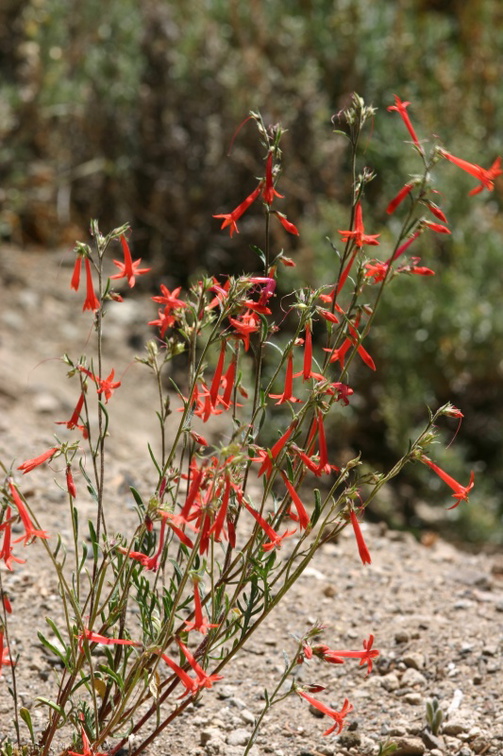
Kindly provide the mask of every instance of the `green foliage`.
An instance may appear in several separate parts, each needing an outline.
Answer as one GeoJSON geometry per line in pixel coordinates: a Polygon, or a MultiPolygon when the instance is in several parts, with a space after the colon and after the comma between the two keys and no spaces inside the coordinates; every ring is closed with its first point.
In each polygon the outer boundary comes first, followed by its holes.
{"type": "MultiPolygon", "coordinates": [[[[324,232],[333,238],[344,217],[342,205],[351,182],[345,139],[333,140],[329,117],[345,106],[354,89],[383,111],[395,93],[412,102],[411,115],[421,123],[421,138],[436,133],[453,153],[487,166],[502,151],[503,91],[503,11],[499,0],[406,0],[400,3],[374,3],[369,0],[294,0],[286,13],[283,4],[185,0],[110,0],[105,7],[97,0],[81,3],[58,0],[23,0],[4,12],[1,61],[6,74],[0,86],[0,154],[3,194],[0,209],[0,235],[17,240],[55,244],[74,236],[74,224],[84,226],[91,215],[110,225],[125,217],[132,218],[138,255],[151,258],[173,278],[184,279],[201,267],[238,272],[258,265],[248,246],[260,238],[260,218],[250,212],[236,246],[220,236],[212,214],[235,206],[248,193],[251,172],[262,173],[252,130],[244,127],[228,161],[223,159],[237,127],[251,109],[260,109],[269,123],[280,119],[289,126],[285,144],[288,166],[287,216],[305,218],[300,243],[291,240],[301,282],[319,280],[316,265],[332,265],[333,251],[319,242],[324,232]]],[[[498,283],[501,192],[473,203],[466,193],[474,185],[453,166],[445,166],[438,186],[439,200],[456,230],[453,239],[423,242],[418,253],[438,274],[423,283],[421,307],[409,293],[414,282],[403,278],[392,283],[381,326],[371,336],[381,375],[347,423],[347,442],[360,448],[369,414],[373,417],[376,462],[383,451],[389,459],[401,445],[426,403],[440,404],[453,397],[465,414],[465,446],[452,449],[462,471],[473,466],[493,482],[486,492],[494,505],[493,534],[497,534],[503,509],[497,494],[503,482],[498,462],[503,451],[500,360],[503,332],[498,283]]],[[[404,157],[403,142],[407,137],[399,119],[383,113],[378,128],[361,145],[367,163],[379,176],[367,189],[369,229],[380,232],[388,200],[396,193],[398,176],[418,170],[413,151],[404,157]]]]}

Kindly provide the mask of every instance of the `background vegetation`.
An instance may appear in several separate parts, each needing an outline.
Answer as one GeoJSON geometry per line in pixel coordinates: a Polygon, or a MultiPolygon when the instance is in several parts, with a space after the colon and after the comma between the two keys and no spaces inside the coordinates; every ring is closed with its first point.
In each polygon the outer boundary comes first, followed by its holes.
{"type": "MultiPolygon", "coordinates": [[[[488,167],[503,150],[503,7],[498,0],[400,0],[377,3],[370,0],[290,0],[288,4],[251,0],[64,0],[5,0],[0,9],[0,233],[5,240],[49,246],[68,244],[85,235],[89,217],[98,217],[104,229],[130,220],[134,229],[135,255],[149,259],[168,284],[182,281],[203,265],[213,271],[256,265],[248,246],[260,240],[261,218],[250,213],[231,243],[211,214],[230,210],[255,186],[253,176],[261,172],[255,132],[245,126],[227,155],[232,136],[250,109],[259,109],[267,122],[281,121],[288,130],[284,151],[288,218],[302,218],[300,240],[288,240],[279,229],[278,245],[292,245],[300,281],[314,283],[330,268],[333,252],[325,239],[347,225],[348,174],[344,139],[333,135],[332,116],[345,107],[353,90],[380,109],[373,133],[363,148],[362,160],[379,174],[367,193],[366,223],[371,233],[384,233],[385,206],[415,167],[413,151],[407,152],[403,123],[385,111],[395,93],[412,102],[411,113],[422,138],[437,134],[451,152],[488,167]]],[[[478,483],[470,508],[457,508],[444,525],[452,532],[454,520],[462,539],[502,541],[503,489],[503,315],[501,307],[501,180],[492,195],[466,196],[473,183],[453,166],[443,165],[439,171],[439,201],[455,230],[451,238],[424,239],[420,255],[438,274],[432,279],[394,281],[369,347],[379,367],[364,396],[334,435],[333,444],[360,449],[378,465],[395,457],[424,413],[426,403],[436,406],[450,398],[466,415],[462,434],[439,461],[464,481],[475,468],[478,483]]],[[[381,504],[383,514],[395,525],[419,526],[444,514],[445,489],[433,490],[430,478],[414,467],[381,504]],[[435,511],[417,505],[416,493],[440,506],[435,511]]]]}

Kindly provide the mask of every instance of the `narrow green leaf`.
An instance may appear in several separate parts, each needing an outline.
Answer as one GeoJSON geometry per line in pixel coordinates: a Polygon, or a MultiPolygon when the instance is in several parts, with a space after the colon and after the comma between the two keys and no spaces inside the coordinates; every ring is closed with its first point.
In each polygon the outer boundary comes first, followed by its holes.
{"type": "Polygon", "coordinates": [[[58,713],[63,719],[66,723],[66,717],[63,708],[55,702],[48,699],[40,696],[35,699],[39,702],[48,706],[58,713]]]}

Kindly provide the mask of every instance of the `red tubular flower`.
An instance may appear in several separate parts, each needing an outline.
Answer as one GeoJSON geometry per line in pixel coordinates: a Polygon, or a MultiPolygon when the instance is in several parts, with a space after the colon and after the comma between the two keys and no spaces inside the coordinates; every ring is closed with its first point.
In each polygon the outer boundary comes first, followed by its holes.
{"type": "Polygon", "coordinates": [[[285,381],[285,387],[283,393],[279,395],[269,394],[270,398],[278,399],[276,406],[288,402],[297,403],[303,401],[293,396],[293,354],[291,350],[287,359],[287,363],[285,381]]]}
{"type": "Polygon", "coordinates": [[[160,654],[161,657],[177,676],[184,686],[185,690],[179,698],[181,698],[188,694],[195,694],[199,689],[198,681],[190,677],[185,670],[184,670],[175,662],[165,654],[160,654]]]}
{"type": "Polygon", "coordinates": [[[100,303],[95,293],[93,284],[91,266],[89,258],[85,257],[84,259],[86,271],[86,297],[83,306],[83,311],[88,310],[95,312],[100,308],[100,303]]]}
{"type": "Polygon", "coordinates": [[[121,547],[117,548],[120,552],[137,561],[148,570],[157,571],[159,567],[159,560],[162,554],[165,538],[166,519],[162,519],[158,547],[155,553],[151,556],[149,556],[143,552],[129,551],[121,547]]]}
{"type": "Polygon", "coordinates": [[[69,756],[108,756],[108,753],[97,752],[93,751],[90,745],[90,742],[87,736],[83,727],[81,729],[81,737],[82,741],[83,753],[81,754],[72,751],[68,751],[69,756]]]}
{"type": "Polygon", "coordinates": [[[304,353],[303,368],[303,378],[305,382],[311,377],[313,352],[312,337],[311,324],[308,322],[305,327],[304,353]]]}
{"type": "Polygon", "coordinates": [[[353,527],[356,540],[360,557],[363,564],[371,564],[371,557],[365,542],[356,513],[351,508],[350,513],[350,519],[353,527]]]}
{"type": "Polygon", "coordinates": [[[425,226],[438,233],[447,234],[451,234],[451,231],[444,225],[429,221],[423,219],[422,224],[425,226]]]}
{"type": "Polygon", "coordinates": [[[441,209],[436,204],[431,201],[427,201],[426,204],[431,213],[440,220],[444,223],[448,223],[447,218],[441,209]]]}
{"type": "Polygon", "coordinates": [[[185,631],[189,632],[192,630],[196,630],[205,636],[208,628],[218,627],[220,624],[212,624],[207,621],[203,614],[199,590],[198,580],[194,580],[194,621],[185,621],[186,626],[185,631]]]}
{"type": "Polygon", "coordinates": [[[293,485],[288,479],[284,472],[281,472],[282,477],[293,503],[297,511],[297,518],[299,523],[299,527],[304,530],[308,527],[310,519],[305,507],[293,485]]]}
{"type": "Polygon", "coordinates": [[[171,293],[165,285],[161,284],[160,287],[161,291],[161,295],[152,297],[152,301],[159,303],[164,305],[166,314],[168,314],[173,310],[187,307],[187,303],[177,297],[181,291],[181,287],[177,287],[171,293]]]}
{"type": "Polygon", "coordinates": [[[78,425],[85,399],[85,395],[82,391],[71,416],[68,421],[57,421],[56,424],[66,425],[67,429],[71,430],[75,428],[84,429],[84,426],[78,425]]]}
{"type": "Polygon", "coordinates": [[[455,156],[443,149],[439,150],[440,155],[480,181],[480,185],[469,192],[469,195],[474,195],[479,193],[486,189],[493,192],[494,186],[494,179],[503,173],[501,167],[501,157],[497,157],[493,164],[489,169],[485,169],[478,165],[469,162],[455,156]]]}
{"type": "Polygon", "coordinates": [[[237,337],[243,341],[245,351],[248,351],[250,344],[250,335],[258,331],[260,327],[260,321],[259,316],[251,310],[247,310],[241,317],[239,320],[235,318],[229,318],[229,322],[233,327],[236,333],[237,337]]]}
{"type": "Polygon", "coordinates": [[[314,698],[304,691],[298,690],[296,692],[313,706],[321,712],[334,720],[334,724],[322,734],[326,736],[337,730],[338,735],[343,729],[345,717],[354,709],[353,705],[349,703],[348,699],[345,699],[341,710],[337,711],[331,708],[322,702],[314,698]]]}
{"type": "Polygon", "coordinates": [[[390,264],[406,251],[420,234],[420,231],[416,231],[410,238],[399,247],[396,250],[386,263],[386,264],[390,264]]]}
{"type": "Polygon", "coordinates": [[[82,651],[84,640],[86,640],[90,643],[96,643],[104,645],[126,645],[130,646],[141,647],[141,643],[130,640],[122,639],[110,638],[86,629],[76,637],[79,639],[79,650],[82,651]]]}
{"type": "Polygon", "coordinates": [[[275,461],[283,449],[297,425],[297,421],[293,421],[285,432],[271,448],[269,453],[265,452],[260,458],[254,458],[254,461],[263,461],[258,473],[259,478],[265,472],[269,478],[272,471],[272,461],[275,461]]]}
{"type": "Polygon", "coordinates": [[[56,453],[60,451],[60,447],[53,447],[43,453],[37,457],[33,459],[27,460],[20,465],[17,469],[23,471],[23,475],[31,471],[38,466],[49,460],[50,460],[54,457],[56,453]]]}
{"type": "Polygon", "coordinates": [[[135,277],[149,272],[151,268],[140,269],[141,258],[134,261],[132,259],[130,248],[124,235],[120,235],[120,240],[124,257],[124,262],[113,260],[114,264],[119,268],[119,273],[109,277],[113,279],[127,278],[129,287],[132,288],[135,284],[135,277]]]}
{"type": "Polygon", "coordinates": [[[414,188],[414,184],[410,183],[404,185],[394,198],[389,203],[386,210],[387,214],[392,214],[408,195],[412,190],[414,188]]]}
{"type": "Polygon", "coordinates": [[[12,612],[12,606],[8,595],[4,592],[2,592],[1,596],[2,600],[2,604],[4,609],[6,613],[11,614],[12,612]]]}
{"type": "Polygon", "coordinates": [[[274,187],[274,182],[272,170],[273,166],[273,152],[269,151],[266,163],[266,169],[265,186],[263,192],[263,199],[266,204],[271,205],[275,196],[283,199],[283,196],[276,191],[274,187]]]}
{"type": "Polygon", "coordinates": [[[13,666],[14,664],[8,655],[9,652],[7,647],[4,646],[4,631],[0,629],[0,676],[1,674],[2,666],[13,666]]]}
{"type": "Polygon", "coordinates": [[[231,397],[234,386],[237,364],[237,354],[234,354],[225,374],[223,378],[225,386],[223,396],[222,394],[221,401],[222,405],[227,409],[230,405],[231,401],[231,397]]]}
{"type": "Polygon", "coordinates": [[[273,213],[278,219],[287,232],[294,235],[299,235],[299,232],[297,228],[294,224],[290,222],[284,214],[277,211],[273,211],[273,213]]]}
{"type": "Polygon", "coordinates": [[[66,471],[66,476],[67,490],[69,494],[72,498],[76,498],[77,494],[76,488],[72,473],[71,466],[70,464],[67,464],[66,471]]]}
{"type": "Polygon", "coordinates": [[[220,385],[223,369],[225,359],[226,347],[226,341],[222,340],[221,347],[216,369],[213,378],[209,393],[210,400],[213,407],[215,407],[217,399],[218,392],[220,385]]]}
{"type": "Polygon", "coordinates": [[[360,659],[360,667],[367,663],[367,674],[371,673],[373,666],[373,660],[381,653],[376,649],[372,648],[374,637],[371,633],[369,639],[363,641],[364,651],[341,650],[343,651],[330,649],[326,646],[317,646],[313,648],[314,653],[325,661],[332,663],[343,663],[343,658],[355,658],[360,659]]]}
{"type": "Polygon", "coordinates": [[[341,235],[341,239],[345,244],[351,239],[353,239],[356,247],[361,248],[365,245],[379,245],[378,238],[381,234],[373,235],[369,235],[365,234],[362,216],[362,210],[361,203],[359,202],[355,206],[354,229],[352,230],[337,230],[341,235]]]}
{"type": "Polygon", "coordinates": [[[269,523],[262,516],[262,515],[244,500],[243,501],[244,506],[255,519],[266,535],[270,540],[262,545],[262,549],[265,551],[269,551],[275,548],[280,548],[282,540],[296,532],[295,530],[287,531],[281,535],[275,531],[269,523]]]}
{"type": "Polygon", "coordinates": [[[121,381],[115,382],[113,380],[115,373],[114,369],[112,369],[109,375],[106,379],[100,379],[90,371],[82,366],[79,366],[79,370],[93,380],[97,386],[97,394],[104,394],[105,399],[105,403],[107,403],[113,394],[114,390],[121,386],[121,381]]]}
{"type": "Polygon", "coordinates": [[[82,259],[83,258],[78,254],[75,261],[70,287],[76,291],[78,291],[80,283],[80,278],[82,259]]]}
{"type": "Polygon", "coordinates": [[[8,506],[5,511],[4,521],[0,526],[0,533],[4,531],[3,545],[0,551],[0,560],[4,561],[6,567],[9,571],[13,571],[12,562],[20,563],[25,563],[26,560],[19,559],[13,555],[11,543],[12,543],[12,525],[11,520],[12,512],[11,507],[8,506]]]}
{"type": "Polygon", "coordinates": [[[456,503],[447,509],[452,509],[457,507],[461,501],[467,501],[469,492],[471,491],[474,485],[474,471],[471,471],[469,482],[467,486],[463,486],[427,457],[424,454],[419,460],[431,468],[454,492],[452,496],[456,499],[456,503]]]}
{"type": "Polygon", "coordinates": [[[185,656],[188,662],[198,677],[197,682],[198,689],[205,687],[207,688],[211,688],[214,682],[223,679],[223,676],[215,674],[209,675],[203,670],[189,650],[181,640],[177,636],[176,640],[181,650],[185,656]]]}
{"type": "Polygon", "coordinates": [[[262,180],[253,192],[239,205],[230,213],[213,215],[214,218],[222,218],[223,220],[221,227],[223,229],[230,225],[230,236],[232,237],[234,232],[240,233],[236,223],[258,197],[262,189],[263,184],[262,180]]]}
{"type": "Polygon", "coordinates": [[[214,522],[209,531],[209,535],[213,537],[215,541],[220,542],[220,538],[225,524],[227,513],[230,496],[231,482],[230,478],[226,475],[225,478],[225,485],[221,504],[214,522]]]}
{"type": "Polygon", "coordinates": [[[16,507],[20,518],[25,529],[25,534],[13,542],[17,543],[24,540],[24,546],[31,542],[33,538],[37,537],[46,539],[50,536],[44,531],[35,529],[27,509],[19,493],[13,483],[9,480],[9,486],[12,500],[16,507]]]}
{"type": "Polygon", "coordinates": [[[387,111],[397,111],[400,115],[416,147],[422,152],[424,152],[420,144],[407,112],[407,108],[411,103],[407,101],[401,101],[399,97],[395,94],[395,105],[387,107],[387,111]]]}

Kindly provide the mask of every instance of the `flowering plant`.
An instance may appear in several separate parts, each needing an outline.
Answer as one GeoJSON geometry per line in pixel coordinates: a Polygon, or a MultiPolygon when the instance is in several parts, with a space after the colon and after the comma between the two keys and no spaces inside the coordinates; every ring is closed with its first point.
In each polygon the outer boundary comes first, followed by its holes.
{"type": "MultiPolygon", "coordinates": [[[[498,159],[487,171],[434,146],[428,156],[399,97],[390,109],[400,113],[423,171],[408,181],[387,207],[391,215],[408,203],[398,234],[384,260],[367,258],[366,248],[382,245],[382,234],[367,234],[364,225],[365,188],[374,175],[366,169],[357,174],[358,143],[363,126],[376,112],[355,95],[350,107],[340,116],[352,151],[354,174],[349,223],[334,246],[334,267],[327,284],[285,293],[282,269],[295,263],[272,245],[270,223],[276,217],[284,231],[297,237],[299,229],[280,211],[281,127],[266,128],[259,114],[252,113],[264,151],[264,174],[250,194],[231,212],[214,214],[233,236],[243,215],[259,204],[264,214],[264,248],[257,249],[261,270],[239,276],[201,277],[185,292],[162,285],[153,300],[160,308],[149,324],[158,330],[139,360],[152,375],[158,388],[159,450],[149,447],[153,468],[151,487],[143,492],[130,488],[139,518],[132,533],[111,534],[106,503],[109,414],[107,407],[122,384],[105,366],[104,313],[122,299],[112,281],[125,279],[129,288],[151,271],[132,257],[125,225],[103,237],[96,221],[91,224],[92,244],[78,243],[71,285],[78,292],[83,264],[86,292],[82,310],[93,312],[96,340],[94,357],[62,358],[75,385],[76,404],[69,420],[58,421],[65,436],[36,458],[3,467],[0,558],[8,571],[23,561],[14,545],[40,539],[58,578],[63,617],[48,622],[52,634],[38,637],[62,667],[54,699],[40,699],[47,708],[46,725],[36,740],[29,712],[20,714],[14,697],[17,743],[22,745],[19,717],[27,724],[38,754],[49,754],[58,729],[68,724],[74,735],[74,755],[117,754],[129,741],[131,756],[139,754],[204,691],[223,679],[226,668],[327,542],[350,525],[362,565],[371,565],[371,553],[359,524],[366,507],[407,463],[415,461],[430,467],[454,492],[455,506],[466,500],[474,482],[459,484],[424,453],[436,438],[436,424],[442,416],[462,419],[462,412],[448,403],[430,415],[405,454],[388,472],[369,472],[358,455],[349,460],[334,459],[327,437],[326,420],[337,406],[343,413],[355,394],[349,370],[358,359],[366,370],[376,371],[379,361],[364,345],[385,288],[397,274],[432,275],[433,271],[405,254],[422,233],[450,233],[445,215],[432,198],[431,173],[443,157],[476,177],[489,191],[500,172],[498,159]],[[35,510],[27,502],[18,476],[63,458],[68,499],[74,563],[70,568],[60,556],[61,540],[43,530],[35,510]],[[85,487],[96,505],[95,519],[89,523],[89,545],[79,542],[79,508],[85,487]],[[182,354],[187,363],[185,384],[165,383],[171,361],[182,354]],[[119,272],[106,279],[103,261],[114,243],[120,243],[123,260],[113,260],[119,272]],[[176,431],[168,438],[166,423],[174,404],[179,415],[176,431]],[[221,414],[226,431],[215,437],[211,421],[221,414]],[[25,534],[12,541],[12,525],[19,519],[25,534]],[[275,419],[276,433],[268,432],[270,417],[275,419]]],[[[370,672],[379,651],[373,648],[374,635],[363,641],[363,649],[333,649],[318,640],[323,628],[318,624],[300,637],[276,688],[269,694],[244,752],[248,754],[267,709],[290,695],[297,695],[334,721],[324,734],[341,731],[354,706],[345,698],[337,710],[311,694],[324,690],[317,682],[299,684],[295,671],[303,663],[341,664],[354,658],[370,672]]],[[[15,685],[16,663],[11,651],[15,643],[15,619],[0,573],[3,612],[0,627],[0,666],[9,667],[15,685]]]]}

